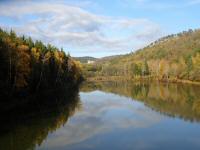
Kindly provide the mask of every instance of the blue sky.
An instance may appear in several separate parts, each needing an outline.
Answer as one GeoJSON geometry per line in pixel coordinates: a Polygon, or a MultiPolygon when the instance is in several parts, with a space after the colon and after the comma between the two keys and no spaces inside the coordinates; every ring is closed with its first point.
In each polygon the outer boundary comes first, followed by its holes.
{"type": "Polygon", "coordinates": [[[0,0],[0,26],[6,30],[13,29],[20,35],[30,36],[34,39],[39,39],[46,43],[50,43],[58,47],[62,47],[73,56],[89,56],[100,57],[112,55],[129,53],[145,46],[151,42],[161,37],[172,33],[176,33],[190,29],[196,29],[200,27],[200,15],[199,11],[200,7],[200,0],[120,0],[67,0],[47,1],[37,0],[33,1],[27,0],[10,0],[4,1],[0,0]]]}

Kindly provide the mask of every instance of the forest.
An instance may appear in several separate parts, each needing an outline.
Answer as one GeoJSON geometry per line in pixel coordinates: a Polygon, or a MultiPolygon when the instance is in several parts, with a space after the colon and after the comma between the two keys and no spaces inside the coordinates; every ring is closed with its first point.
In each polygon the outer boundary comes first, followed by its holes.
{"type": "Polygon", "coordinates": [[[143,48],[125,55],[121,55],[111,58],[113,59],[101,60],[96,61],[96,63],[92,64],[84,64],[84,72],[85,76],[90,77],[94,77],[94,76],[100,80],[105,78],[109,76],[109,77],[120,77],[128,79],[138,80],[143,79],[153,79],[163,81],[169,81],[176,82],[181,81],[196,82],[200,81],[200,29],[192,30],[191,29],[181,33],[169,35],[158,40],[143,48]]]}
{"type": "Polygon", "coordinates": [[[5,108],[5,104],[9,103],[13,103],[14,100],[18,102],[15,103],[19,103],[23,101],[22,99],[29,99],[30,96],[35,95],[48,95],[48,93],[54,93],[51,91],[61,91],[69,95],[79,84],[83,80],[81,64],[73,59],[70,55],[65,54],[62,48],[60,49],[50,44],[46,45],[40,41],[36,40],[34,41],[31,37],[19,36],[12,30],[10,32],[0,29],[0,84],[1,98],[0,103],[3,108],[5,108]]]}

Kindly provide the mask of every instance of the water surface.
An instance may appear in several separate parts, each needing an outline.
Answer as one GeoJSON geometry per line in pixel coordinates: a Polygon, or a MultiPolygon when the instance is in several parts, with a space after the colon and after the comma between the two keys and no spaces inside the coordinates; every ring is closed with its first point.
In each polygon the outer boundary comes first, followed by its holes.
{"type": "Polygon", "coordinates": [[[9,130],[3,130],[0,135],[0,149],[21,150],[31,149],[42,150],[82,150],[93,149],[97,150],[104,149],[160,149],[200,149],[200,94],[198,86],[175,84],[143,83],[117,82],[103,82],[101,83],[85,83],[82,87],[75,101],[70,103],[57,112],[50,112],[44,115],[35,117],[22,123],[20,122],[9,130]]]}

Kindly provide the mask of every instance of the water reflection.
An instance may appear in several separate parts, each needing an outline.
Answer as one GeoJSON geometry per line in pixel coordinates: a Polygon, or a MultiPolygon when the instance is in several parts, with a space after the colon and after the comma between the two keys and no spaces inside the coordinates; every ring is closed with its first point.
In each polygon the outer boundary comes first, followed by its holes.
{"type": "MultiPolygon", "coordinates": [[[[63,101],[59,101],[59,105],[55,104],[45,105],[35,107],[24,110],[13,112],[4,116],[1,114],[0,139],[0,150],[27,150],[31,149],[42,150],[84,150],[93,149],[97,150],[106,149],[117,149],[121,150],[128,149],[159,149],[200,149],[200,127],[199,123],[200,119],[200,95],[198,86],[175,84],[147,83],[115,82],[102,82],[100,83],[85,83],[81,88],[81,92],[75,94],[71,97],[65,96],[63,101]]],[[[50,95],[50,99],[54,99],[54,95],[50,95]]],[[[59,99],[62,97],[56,97],[59,99]]]]}
{"type": "Polygon", "coordinates": [[[56,133],[51,134],[48,138],[39,149],[57,149],[61,150],[72,149],[96,149],[100,143],[95,144],[95,138],[102,136],[108,137],[113,135],[106,135],[113,132],[118,131],[126,130],[130,128],[133,130],[149,127],[159,122],[162,117],[158,114],[150,109],[146,108],[143,104],[137,102],[133,102],[132,100],[125,97],[121,97],[114,94],[110,94],[99,91],[92,91],[94,92],[85,93],[81,92],[80,95],[82,103],[82,109],[73,116],[65,126],[57,130],[56,133]]]}
{"type": "Polygon", "coordinates": [[[200,121],[200,94],[199,90],[200,86],[196,85],[182,84],[171,84],[154,82],[152,83],[145,82],[141,83],[140,82],[136,83],[130,82],[100,82],[96,83],[88,83],[83,85],[81,90],[86,92],[87,91],[91,91],[95,89],[110,93],[114,93],[120,95],[129,97],[134,99],[135,100],[142,101],[147,106],[163,114],[163,113],[172,117],[177,117],[185,119],[183,120],[188,120],[192,122],[195,121],[200,121]]]}
{"type": "MultiPolygon", "coordinates": [[[[0,118],[0,150],[29,150],[34,149],[42,144],[47,137],[49,133],[55,132],[58,128],[62,127],[75,112],[81,108],[81,105],[78,93],[76,92],[70,95],[62,95],[57,96],[49,95],[44,102],[46,101],[55,100],[51,104],[49,103],[37,105],[38,104],[27,105],[26,108],[22,108],[15,110],[7,112],[2,112],[0,118]],[[56,98],[59,103],[54,103],[56,98]]],[[[44,98],[43,96],[39,98],[44,98]]]]}

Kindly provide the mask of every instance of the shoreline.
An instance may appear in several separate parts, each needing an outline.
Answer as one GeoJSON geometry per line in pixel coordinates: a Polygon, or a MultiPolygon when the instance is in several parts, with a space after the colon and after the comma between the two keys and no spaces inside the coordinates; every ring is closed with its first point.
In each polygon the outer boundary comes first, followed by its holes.
{"type": "Polygon", "coordinates": [[[200,82],[197,81],[185,80],[173,78],[165,79],[160,79],[153,77],[144,77],[134,78],[128,77],[128,78],[120,76],[95,76],[97,77],[92,77],[86,78],[85,82],[86,81],[91,82],[101,82],[116,81],[131,81],[136,82],[151,81],[156,81],[164,83],[176,83],[187,84],[200,85],[200,82]]]}

